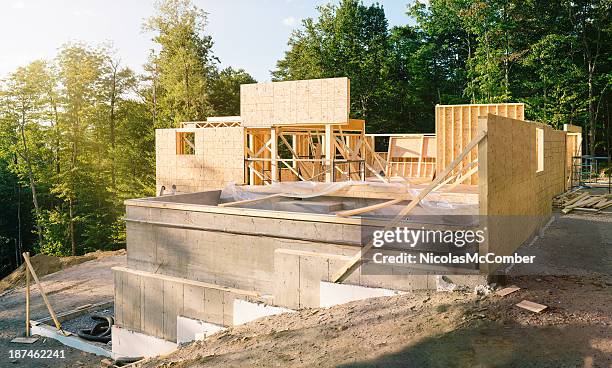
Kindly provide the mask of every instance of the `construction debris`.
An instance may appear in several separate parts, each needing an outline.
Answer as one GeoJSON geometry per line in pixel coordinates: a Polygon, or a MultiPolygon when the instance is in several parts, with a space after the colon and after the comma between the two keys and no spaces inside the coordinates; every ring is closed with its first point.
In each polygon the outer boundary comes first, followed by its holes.
{"type": "Polygon", "coordinates": [[[13,339],[12,338],[11,343],[20,343],[31,344],[36,342],[37,340],[38,342],[38,337],[17,337],[13,339]]]}
{"type": "Polygon", "coordinates": [[[564,193],[554,198],[553,203],[556,207],[562,208],[562,213],[566,214],[574,210],[578,210],[597,213],[609,207],[612,207],[612,194],[595,195],[591,195],[587,192],[583,190],[573,190],[564,193]]]}
{"type": "Polygon", "coordinates": [[[523,300],[515,305],[519,307],[530,311],[535,313],[539,313],[548,308],[548,306],[533,302],[527,300],[523,300]]]}
{"type": "Polygon", "coordinates": [[[508,295],[521,289],[522,288],[512,285],[514,286],[507,287],[496,292],[495,295],[502,297],[508,295]]]}

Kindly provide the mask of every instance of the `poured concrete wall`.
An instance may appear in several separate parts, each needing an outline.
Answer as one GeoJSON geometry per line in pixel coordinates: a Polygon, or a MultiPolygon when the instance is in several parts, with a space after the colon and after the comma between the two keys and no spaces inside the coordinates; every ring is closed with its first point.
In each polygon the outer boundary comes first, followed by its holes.
{"type": "Polygon", "coordinates": [[[176,341],[177,331],[177,317],[182,316],[224,326],[231,326],[233,322],[233,303],[237,297],[247,299],[251,298],[256,299],[258,294],[180,278],[168,276],[121,267],[117,267],[113,269],[115,291],[115,323],[120,327],[154,336],[171,341],[176,341]]]}
{"type": "Polygon", "coordinates": [[[219,127],[217,128],[183,129],[156,129],[156,186],[158,194],[162,185],[166,188],[166,193],[170,193],[172,185],[176,185],[176,191],[187,193],[223,188],[228,182],[244,183],[244,169],[243,165],[244,149],[244,129],[240,127],[219,127]],[[177,132],[195,132],[195,154],[177,154],[177,132]]]}

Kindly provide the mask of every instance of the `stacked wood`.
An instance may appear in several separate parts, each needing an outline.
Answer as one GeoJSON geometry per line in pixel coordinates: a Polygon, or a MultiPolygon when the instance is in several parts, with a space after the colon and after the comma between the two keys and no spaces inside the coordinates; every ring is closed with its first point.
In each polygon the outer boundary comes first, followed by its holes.
{"type": "Polygon", "coordinates": [[[553,204],[557,207],[562,208],[562,213],[566,214],[574,210],[584,211],[597,213],[609,207],[612,207],[612,194],[592,195],[585,191],[581,190],[573,190],[562,194],[553,200],[553,204]]]}

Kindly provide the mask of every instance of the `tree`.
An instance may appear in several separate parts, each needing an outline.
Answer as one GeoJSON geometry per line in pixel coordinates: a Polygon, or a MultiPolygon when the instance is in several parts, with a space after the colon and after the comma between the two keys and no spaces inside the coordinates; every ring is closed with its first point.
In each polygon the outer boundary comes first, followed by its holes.
{"type": "Polygon", "coordinates": [[[75,206],[79,191],[91,188],[91,184],[100,183],[96,180],[87,181],[85,178],[96,173],[82,160],[89,159],[85,155],[90,119],[98,96],[97,89],[100,83],[102,73],[103,59],[99,50],[92,49],[82,44],[68,44],[61,49],[57,60],[60,73],[60,80],[63,86],[62,90],[65,112],[65,133],[68,138],[68,144],[67,151],[69,155],[67,169],[58,176],[59,181],[54,187],[53,192],[68,203],[69,234],[72,256],[77,254],[76,242],[75,223],[81,219],[76,213],[75,206]],[[87,182],[91,183],[88,187],[84,187],[79,184],[87,182]]]}
{"type": "MultiPolygon", "coordinates": [[[[45,61],[35,61],[25,67],[18,68],[8,79],[5,103],[9,109],[7,117],[14,119],[18,131],[17,138],[12,147],[17,158],[23,160],[25,170],[29,183],[35,214],[35,224],[37,231],[39,247],[43,244],[43,231],[41,227],[41,209],[39,203],[39,197],[37,193],[37,181],[35,175],[34,161],[44,159],[44,153],[45,147],[38,145],[36,141],[45,141],[44,130],[39,124],[47,120],[46,109],[49,101],[46,94],[49,89],[48,83],[52,78],[45,61]]],[[[17,165],[19,160],[15,160],[17,165]]]]}
{"type": "Polygon", "coordinates": [[[158,54],[151,58],[148,69],[156,71],[155,96],[156,105],[164,118],[173,121],[175,125],[183,121],[189,121],[202,120],[212,112],[212,107],[209,101],[207,87],[211,74],[215,69],[214,63],[216,59],[213,55],[211,50],[213,43],[211,37],[204,34],[207,21],[207,14],[192,4],[191,0],[164,0],[156,3],[156,10],[157,14],[149,18],[144,25],[144,29],[154,33],[153,41],[157,43],[161,48],[158,54]]]}
{"type": "Polygon", "coordinates": [[[302,22],[303,29],[294,30],[288,42],[289,48],[283,59],[277,61],[277,69],[271,73],[275,80],[287,80],[334,77],[349,77],[351,81],[351,110],[354,117],[367,119],[374,130],[384,130],[383,125],[388,125],[389,119],[388,112],[393,110],[387,101],[394,80],[389,78],[389,60],[390,50],[388,25],[382,6],[377,4],[366,6],[356,0],[342,0],[339,5],[326,5],[318,7],[319,17],[315,20],[308,18],[302,22]]]}
{"type": "Polygon", "coordinates": [[[231,67],[228,67],[215,74],[210,81],[209,94],[209,98],[214,114],[221,116],[231,116],[240,115],[240,84],[256,83],[255,79],[245,71],[241,69],[236,70],[231,67]]]}

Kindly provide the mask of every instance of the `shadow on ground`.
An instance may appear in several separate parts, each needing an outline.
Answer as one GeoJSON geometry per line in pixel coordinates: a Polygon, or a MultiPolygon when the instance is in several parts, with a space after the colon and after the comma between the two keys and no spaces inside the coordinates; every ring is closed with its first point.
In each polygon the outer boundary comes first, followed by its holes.
{"type": "Polygon", "coordinates": [[[339,367],[442,367],[552,367],[556,368],[567,367],[609,367],[612,362],[612,358],[595,345],[600,342],[592,336],[601,336],[605,326],[580,325],[550,326],[521,326],[515,323],[503,325],[488,321],[484,321],[468,328],[464,328],[445,334],[428,338],[394,353],[381,356],[373,360],[344,364],[339,367]]]}

